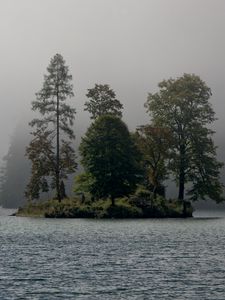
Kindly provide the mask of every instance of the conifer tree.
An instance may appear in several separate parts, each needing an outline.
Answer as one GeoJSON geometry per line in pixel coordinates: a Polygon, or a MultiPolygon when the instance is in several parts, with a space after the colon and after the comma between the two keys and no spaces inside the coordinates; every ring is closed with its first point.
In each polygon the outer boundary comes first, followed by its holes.
{"type": "Polygon", "coordinates": [[[36,118],[31,121],[30,126],[35,130],[32,132],[33,138],[30,144],[27,148],[26,154],[32,163],[32,174],[26,191],[26,195],[31,198],[39,198],[39,193],[49,191],[49,181],[51,180],[50,187],[56,190],[56,198],[61,201],[60,185],[63,179],[67,178],[67,175],[74,172],[76,168],[75,153],[71,145],[71,141],[75,138],[72,127],[74,121],[76,110],[66,103],[66,100],[74,96],[73,87],[71,83],[72,77],[69,73],[68,65],[67,67],[63,58],[60,54],[56,54],[51,60],[47,70],[47,75],[44,76],[44,81],[42,89],[36,95],[36,100],[32,102],[32,110],[40,113],[42,118],[36,118]]]}
{"type": "Polygon", "coordinates": [[[115,203],[115,198],[128,195],[135,190],[137,182],[139,181],[140,174],[139,163],[138,165],[139,154],[126,125],[120,118],[110,115],[103,115],[91,124],[81,142],[79,150],[82,157],[81,161],[84,167],[86,173],[80,178],[80,182],[90,193],[96,199],[110,197],[113,206],[115,203]]]}

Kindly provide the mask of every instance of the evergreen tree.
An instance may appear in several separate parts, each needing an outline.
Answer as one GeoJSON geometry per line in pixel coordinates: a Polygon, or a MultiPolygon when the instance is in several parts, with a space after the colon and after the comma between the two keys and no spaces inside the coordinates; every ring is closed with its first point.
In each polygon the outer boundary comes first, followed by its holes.
{"type": "Polygon", "coordinates": [[[51,189],[56,188],[56,197],[61,202],[60,182],[67,177],[67,175],[74,172],[76,168],[75,153],[71,145],[71,141],[75,138],[72,127],[75,116],[75,109],[65,103],[67,99],[73,97],[73,87],[71,83],[72,78],[63,58],[60,54],[56,54],[51,60],[47,70],[48,74],[44,76],[44,81],[42,89],[36,95],[36,100],[32,102],[32,110],[40,113],[42,117],[33,119],[30,124],[35,130],[32,132],[33,138],[26,152],[28,157],[32,163],[32,175],[26,191],[26,196],[33,198],[38,198],[40,191],[45,192],[49,190],[49,180],[51,177],[51,189]],[[68,140],[65,139],[67,136],[68,140]]]}
{"type": "Polygon", "coordinates": [[[88,89],[87,98],[89,98],[89,100],[85,102],[85,108],[84,110],[88,111],[91,115],[91,119],[95,119],[100,116],[108,114],[113,115],[118,117],[122,117],[122,112],[123,106],[120,102],[120,101],[116,99],[116,95],[114,91],[111,89],[109,85],[95,84],[95,87],[91,89],[88,89]]]}
{"type": "Polygon", "coordinates": [[[126,125],[122,122],[120,118],[114,116],[106,115],[100,117],[90,126],[82,140],[80,147],[80,153],[82,157],[81,161],[83,165],[87,175],[82,177],[82,185],[84,185],[83,179],[88,179],[88,189],[91,195],[97,198],[105,198],[110,197],[113,205],[116,197],[127,195],[135,189],[139,174],[137,150],[132,140],[126,125]]]}
{"type": "Polygon", "coordinates": [[[173,144],[170,168],[175,176],[179,186],[179,191],[178,198],[183,202],[185,193],[185,184],[189,183],[190,188],[187,192],[192,200],[202,199],[208,197],[218,202],[224,199],[222,197],[223,186],[219,181],[220,169],[223,164],[216,160],[216,149],[212,139],[213,131],[207,126],[215,120],[215,114],[209,101],[211,94],[211,90],[198,76],[194,75],[184,74],[181,78],[165,80],[159,83],[159,92],[153,94],[149,94],[148,99],[145,105],[151,117],[154,126],[166,128],[171,131],[173,138],[173,144]]]}

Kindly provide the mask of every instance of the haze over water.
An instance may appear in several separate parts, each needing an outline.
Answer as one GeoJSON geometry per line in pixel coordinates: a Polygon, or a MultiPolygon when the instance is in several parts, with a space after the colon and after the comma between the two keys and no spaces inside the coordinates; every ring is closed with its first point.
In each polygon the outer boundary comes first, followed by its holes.
{"type": "Polygon", "coordinates": [[[223,133],[224,129],[225,93],[224,83],[225,73],[225,62],[224,58],[225,48],[224,36],[225,32],[225,0],[219,0],[122,0],[118,1],[110,0],[47,0],[43,1],[31,0],[2,0],[0,14],[1,55],[0,60],[0,77],[1,81],[0,96],[1,105],[0,116],[0,134],[1,140],[0,159],[7,153],[9,142],[15,128],[21,119],[26,125],[34,117],[30,112],[31,102],[35,97],[35,93],[40,90],[43,80],[43,75],[50,60],[56,53],[61,53],[68,64],[73,77],[75,96],[71,102],[77,109],[75,129],[75,134],[85,131],[89,122],[89,116],[83,110],[87,89],[93,87],[95,83],[108,83],[116,91],[118,98],[124,105],[124,119],[132,129],[149,121],[143,105],[146,100],[148,92],[155,92],[158,84],[161,80],[180,76],[184,73],[194,73],[202,78],[212,89],[213,94],[212,101],[218,120],[215,125],[217,142],[220,146],[219,150],[220,156],[224,158],[223,133]]]}
{"type": "MultiPolygon", "coordinates": [[[[218,119],[213,126],[220,161],[225,161],[224,129],[225,125],[225,58],[225,0],[219,0],[81,0],[2,0],[0,14],[0,34],[1,38],[0,75],[0,136],[1,140],[0,159],[7,153],[11,137],[16,127],[20,127],[22,132],[28,132],[27,123],[35,116],[30,112],[31,101],[35,99],[35,93],[40,90],[46,69],[51,57],[57,53],[62,53],[73,76],[75,96],[70,102],[77,110],[74,132],[77,136],[84,133],[90,121],[88,114],[83,111],[87,90],[93,87],[95,83],[109,84],[115,91],[124,108],[124,120],[132,131],[138,125],[144,124],[150,120],[143,106],[149,92],[155,92],[159,81],[172,77],[176,78],[184,73],[194,73],[202,78],[212,90],[211,103],[218,119]]],[[[207,212],[197,212],[194,219],[116,220],[44,219],[9,217],[12,211],[0,210],[0,299],[39,299],[43,300],[60,299],[160,299],[225,300],[225,262],[224,258],[225,240],[225,219],[223,213],[207,212]]]]}

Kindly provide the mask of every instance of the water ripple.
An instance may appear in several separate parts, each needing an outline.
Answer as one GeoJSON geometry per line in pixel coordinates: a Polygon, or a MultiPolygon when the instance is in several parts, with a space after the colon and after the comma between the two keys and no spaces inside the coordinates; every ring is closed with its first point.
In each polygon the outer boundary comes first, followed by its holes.
{"type": "Polygon", "coordinates": [[[224,281],[225,275],[225,260],[224,256],[225,240],[225,218],[213,218],[186,220],[131,220],[127,221],[105,220],[59,220],[20,218],[1,216],[0,221],[0,299],[44,299],[48,300],[55,299],[151,299],[189,299],[198,300],[217,299],[225,300],[225,292],[224,281]]]}

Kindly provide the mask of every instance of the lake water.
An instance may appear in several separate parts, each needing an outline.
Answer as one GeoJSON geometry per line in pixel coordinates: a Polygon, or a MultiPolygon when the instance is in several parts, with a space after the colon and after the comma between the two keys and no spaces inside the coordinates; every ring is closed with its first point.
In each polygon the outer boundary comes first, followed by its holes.
{"type": "Polygon", "coordinates": [[[115,220],[43,219],[8,217],[6,211],[1,211],[0,226],[0,299],[92,299],[127,299],[189,299],[193,300],[208,299],[225,299],[225,218],[203,218],[204,214],[196,218],[184,220],[173,219],[155,220],[115,220]]]}

